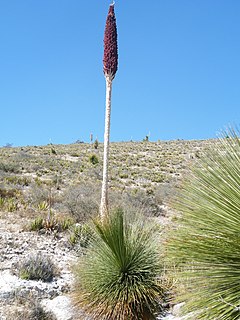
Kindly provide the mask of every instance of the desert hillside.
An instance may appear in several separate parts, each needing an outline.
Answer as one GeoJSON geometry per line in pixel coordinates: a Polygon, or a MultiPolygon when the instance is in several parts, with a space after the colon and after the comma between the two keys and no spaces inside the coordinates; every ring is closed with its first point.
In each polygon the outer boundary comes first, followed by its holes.
{"type": "MultiPolygon", "coordinates": [[[[0,148],[0,315],[0,320],[23,319],[76,319],[71,304],[71,290],[74,279],[71,269],[81,254],[81,249],[87,240],[87,233],[83,226],[88,220],[98,212],[102,174],[102,161],[103,147],[102,143],[96,144],[77,143],[68,145],[55,145],[0,148]],[[28,279],[28,275],[21,273],[24,267],[34,265],[40,262],[32,258],[39,252],[44,259],[52,259],[56,269],[51,276],[51,281],[39,281],[28,279]],[[41,313],[46,312],[45,317],[40,317],[41,313]]],[[[168,207],[168,203],[189,168],[202,154],[203,150],[214,145],[215,140],[201,141],[186,141],[179,140],[164,142],[132,142],[110,143],[110,198],[112,206],[122,206],[129,209],[140,210],[148,216],[156,218],[163,224],[171,222],[171,215],[168,207]]],[[[51,262],[47,260],[43,262],[47,270],[51,268],[51,262]]]]}
{"type": "MultiPolygon", "coordinates": [[[[11,189],[27,194],[35,186],[41,186],[41,188],[52,186],[52,188],[63,192],[69,186],[77,183],[86,182],[97,184],[101,183],[102,175],[102,164],[103,144],[99,143],[99,145],[82,143],[66,145],[31,146],[12,148],[0,148],[0,164],[1,186],[2,190],[11,189]]],[[[214,140],[189,141],[179,140],[174,141],[144,142],[127,142],[111,143],[110,150],[110,188],[119,190],[139,188],[146,191],[153,190],[162,184],[178,182],[181,179],[182,175],[193,161],[200,156],[203,149],[214,145],[214,140]]]]}

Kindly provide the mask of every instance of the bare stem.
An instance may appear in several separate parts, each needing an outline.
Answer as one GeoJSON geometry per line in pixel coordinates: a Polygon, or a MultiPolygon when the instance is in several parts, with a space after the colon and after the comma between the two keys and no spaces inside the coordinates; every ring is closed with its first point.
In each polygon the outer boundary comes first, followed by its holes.
{"type": "Polygon", "coordinates": [[[102,192],[100,208],[100,217],[102,221],[104,218],[108,213],[108,172],[109,154],[109,150],[110,130],[110,126],[111,106],[111,102],[112,82],[112,78],[106,75],[106,102],[105,121],[105,125],[104,142],[104,146],[103,167],[103,175],[102,188],[102,192]]]}

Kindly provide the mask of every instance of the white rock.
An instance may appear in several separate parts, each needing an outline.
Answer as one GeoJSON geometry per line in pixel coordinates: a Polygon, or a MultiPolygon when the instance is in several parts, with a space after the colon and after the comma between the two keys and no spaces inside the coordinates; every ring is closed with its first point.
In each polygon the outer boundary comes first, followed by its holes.
{"type": "Polygon", "coordinates": [[[15,285],[18,281],[18,280],[17,276],[11,275],[9,271],[10,270],[5,270],[0,273],[0,293],[3,292],[8,292],[12,291],[15,286],[15,285]]]}
{"type": "Polygon", "coordinates": [[[57,318],[57,320],[71,320],[73,319],[73,315],[71,303],[70,298],[69,298],[66,296],[59,296],[51,300],[49,299],[43,299],[41,303],[45,310],[54,313],[57,318]]]}
{"type": "Polygon", "coordinates": [[[180,312],[180,311],[182,307],[185,303],[183,302],[181,303],[179,303],[173,306],[172,313],[174,316],[179,316],[180,312]]]}

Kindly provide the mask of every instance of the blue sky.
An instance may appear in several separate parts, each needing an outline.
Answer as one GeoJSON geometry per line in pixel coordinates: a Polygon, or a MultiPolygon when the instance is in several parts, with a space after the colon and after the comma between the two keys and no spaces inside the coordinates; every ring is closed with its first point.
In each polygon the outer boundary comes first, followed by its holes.
{"type": "MultiPolygon", "coordinates": [[[[111,141],[142,140],[150,131],[150,140],[193,139],[204,139],[215,137],[217,132],[229,125],[239,125],[240,115],[240,17],[240,0],[154,0],[150,1],[136,0],[116,0],[115,9],[118,29],[119,47],[119,69],[113,83],[112,104],[111,141]]],[[[110,1],[104,0],[0,0],[0,99],[1,121],[0,146],[12,142],[14,146],[29,145],[44,145],[50,142],[58,144],[72,143],[78,139],[89,143],[90,132],[103,142],[105,105],[105,81],[102,70],[103,38],[106,17],[110,1]]]]}

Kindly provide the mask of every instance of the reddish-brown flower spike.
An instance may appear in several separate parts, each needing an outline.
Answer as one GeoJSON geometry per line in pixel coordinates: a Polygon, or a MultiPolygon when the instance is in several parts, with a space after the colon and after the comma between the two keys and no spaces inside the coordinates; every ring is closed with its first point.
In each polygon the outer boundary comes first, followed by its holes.
{"type": "Polygon", "coordinates": [[[104,37],[104,50],[103,65],[104,65],[103,69],[105,76],[109,76],[112,80],[114,78],[117,71],[118,65],[118,54],[117,35],[117,31],[116,20],[114,10],[114,4],[110,4],[109,10],[106,22],[104,37]]]}

